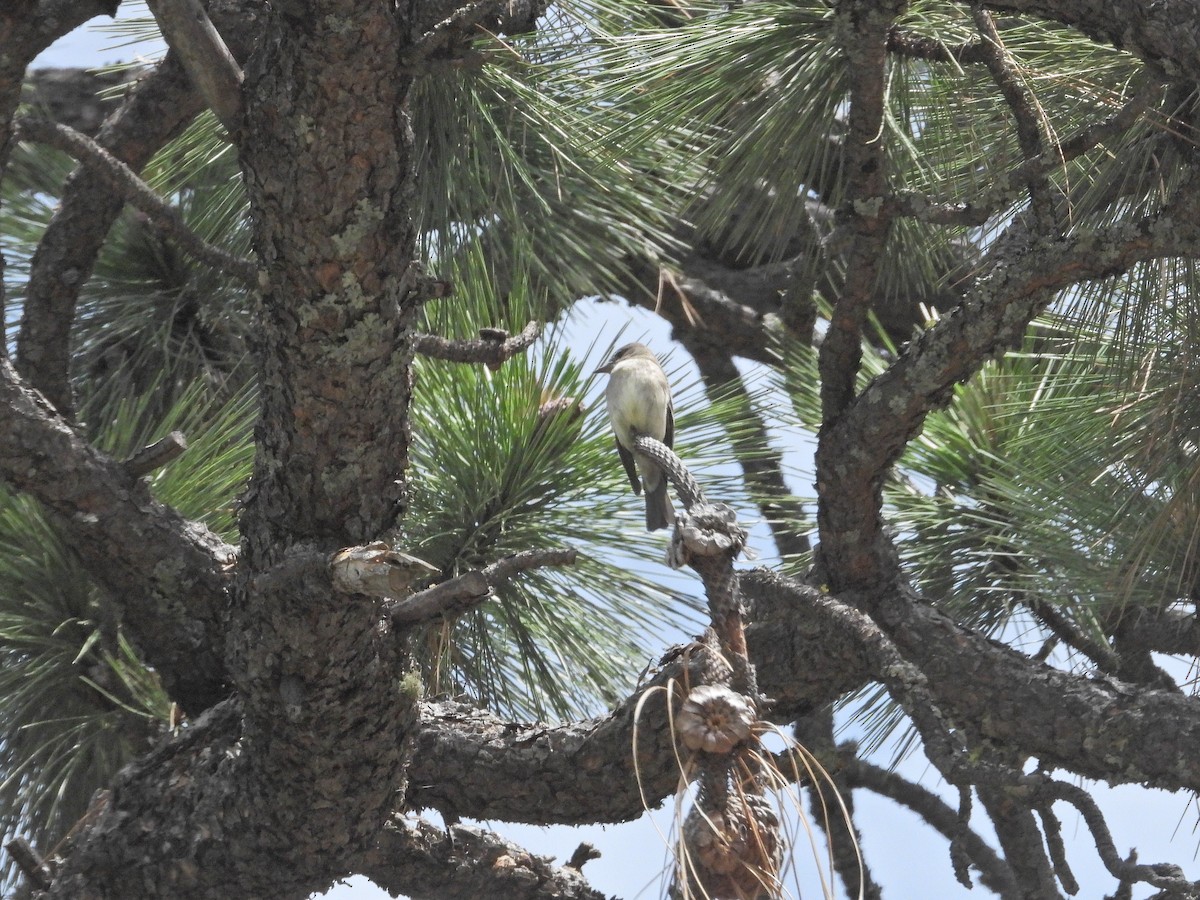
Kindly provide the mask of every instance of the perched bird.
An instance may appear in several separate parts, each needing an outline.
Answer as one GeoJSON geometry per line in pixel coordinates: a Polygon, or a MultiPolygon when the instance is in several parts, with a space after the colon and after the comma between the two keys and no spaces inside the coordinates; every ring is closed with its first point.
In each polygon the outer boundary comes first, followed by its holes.
{"type": "Polygon", "coordinates": [[[667,527],[674,521],[674,513],[667,491],[667,481],[658,465],[631,450],[635,435],[645,435],[660,441],[670,448],[673,444],[674,432],[673,410],[668,379],[654,354],[644,343],[630,343],[618,349],[607,363],[595,371],[610,375],[606,391],[607,410],[616,439],[617,449],[635,494],[640,494],[644,484],[646,507],[646,526],[649,531],[667,527]]]}

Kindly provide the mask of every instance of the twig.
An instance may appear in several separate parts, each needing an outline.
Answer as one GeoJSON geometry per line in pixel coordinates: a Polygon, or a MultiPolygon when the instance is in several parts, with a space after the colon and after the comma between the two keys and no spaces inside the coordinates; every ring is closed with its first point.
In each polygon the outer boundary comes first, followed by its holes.
{"type": "MultiPolygon", "coordinates": [[[[1011,866],[1016,882],[1017,889],[1013,896],[1025,898],[1050,898],[1059,896],[1058,881],[1043,835],[1027,797],[1021,797],[1015,787],[1021,777],[1017,771],[1015,776],[1006,784],[986,783],[975,786],[983,806],[991,820],[1001,850],[1011,866]]],[[[994,760],[999,758],[1014,772],[1019,765],[1015,756],[1001,748],[981,744],[975,750],[994,760]]]]}
{"type": "MultiPolygon", "coordinates": [[[[955,726],[936,701],[925,673],[903,655],[894,642],[870,616],[855,606],[833,595],[814,590],[805,590],[801,595],[811,608],[825,616],[858,643],[872,670],[913,722],[922,738],[924,751],[936,768],[956,787],[970,784],[1008,787],[1020,779],[1020,773],[988,760],[974,758],[964,730],[955,726]]],[[[901,596],[896,602],[906,602],[901,596]]]]}
{"type": "Polygon", "coordinates": [[[965,203],[944,203],[933,200],[915,191],[900,191],[885,200],[883,211],[886,215],[908,217],[933,224],[968,226],[981,226],[1002,208],[1011,204],[1035,180],[1094,149],[1132,126],[1161,93],[1162,84],[1155,78],[1146,73],[1130,98],[1114,113],[1102,121],[1083,127],[1062,142],[1054,144],[1036,157],[1027,159],[992,182],[984,193],[976,199],[965,203]]]}
{"type": "Polygon", "coordinates": [[[410,625],[460,614],[472,608],[491,596],[492,589],[506,582],[519,572],[535,568],[553,566],[574,565],[578,551],[568,548],[524,551],[497,561],[480,570],[473,570],[440,583],[404,599],[386,602],[384,610],[395,625],[410,625]]]}
{"type": "Polygon", "coordinates": [[[189,447],[183,432],[173,431],[168,435],[138,451],[125,460],[123,464],[127,471],[135,477],[142,477],[176,459],[189,447]]]}
{"type": "Polygon", "coordinates": [[[1070,804],[1079,811],[1092,834],[1098,854],[1108,871],[1121,882],[1145,882],[1162,889],[1193,897],[1200,893],[1200,883],[1187,880],[1179,867],[1172,864],[1136,864],[1136,855],[1125,861],[1118,854],[1111,833],[1097,804],[1092,796],[1079,787],[1041,775],[1031,775],[1022,780],[1032,788],[1034,799],[1049,802],[1061,800],[1070,804]]]}
{"type": "Polygon", "coordinates": [[[17,138],[48,144],[66,152],[81,162],[94,165],[125,198],[129,203],[143,212],[179,243],[182,249],[194,257],[232,275],[249,286],[256,286],[258,269],[253,263],[207,243],[186,225],[180,212],[155,193],[135,172],[90,138],[64,125],[40,118],[25,116],[15,120],[17,138]]]}
{"type": "Polygon", "coordinates": [[[1073,895],[1079,893],[1079,885],[1069,865],[1061,832],[1061,826],[1049,802],[1034,804],[1034,809],[1040,817],[1054,871],[1066,893],[1073,895]]]}
{"type": "Polygon", "coordinates": [[[34,886],[41,890],[48,890],[52,883],[52,876],[49,867],[25,837],[16,837],[5,844],[5,848],[9,853],[18,867],[27,877],[34,886]]]}
{"type": "MultiPolygon", "coordinates": [[[[1016,65],[1007,51],[990,12],[976,5],[973,9],[974,22],[982,37],[981,48],[984,62],[1011,111],[1015,120],[1019,145],[1027,161],[1043,156],[1044,139],[1047,129],[1036,98],[1023,81],[1016,65]]],[[[1028,189],[1036,222],[1043,228],[1054,228],[1056,219],[1056,204],[1044,178],[1029,180],[1028,189]]]]}
{"type": "Polygon", "coordinates": [[[969,786],[958,785],[959,805],[956,825],[950,840],[950,857],[953,871],[959,883],[968,889],[973,888],[969,873],[970,854],[965,847],[971,833],[969,828],[972,806],[972,794],[969,786]]]}
{"type": "Polygon", "coordinates": [[[1117,653],[1105,643],[1095,640],[1080,629],[1052,604],[1037,597],[1026,597],[1025,601],[1031,612],[1057,637],[1064,643],[1082,653],[1094,662],[1100,670],[1115,675],[1120,674],[1121,662],[1117,653]]]}
{"type": "Polygon", "coordinates": [[[171,49],[178,54],[193,83],[226,129],[233,133],[240,127],[242,115],[241,87],[243,73],[198,0],[149,0],[149,5],[163,35],[171,49]]]}
{"type": "Polygon", "coordinates": [[[480,329],[480,339],[470,340],[453,340],[430,334],[420,333],[413,336],[414,350],[427,357],[462,363],[483,363],[496,370],[503,362],[528,348],[539,336],[542,327],[536,322],[530,322],[515,336],[502,329],[480,329]]]}
{"type": "Polygon", "coordinates": [[[897,773],[860,759],[854,744],[844,744],[839,747],[839,775],[850,786],[869,790],[909,809],[953,843],[957,840],[959,848],[967,854],[980,874],[983,885],[1002,896],[1010,896],[1015,888],[1015,881],[1009,865],[975,832],[963,824],[961,810],[957,811],[930,790],[901,776],[897,773]]]}

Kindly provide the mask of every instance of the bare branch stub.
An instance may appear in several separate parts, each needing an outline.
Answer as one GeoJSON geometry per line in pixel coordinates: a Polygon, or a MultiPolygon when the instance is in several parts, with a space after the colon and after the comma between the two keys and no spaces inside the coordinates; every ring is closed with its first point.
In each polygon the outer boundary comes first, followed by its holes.
{"type": "Polygon", "coordinates": [[[600,858],[603,854],[591,844],[583,841],[572,854],[568,861],[565,865],[576,870],[580,870],[589,861],[600,858]]]}
{"type": "Polygon", "coordinates": [[[500,835],[480,828],[457,824],[444,829],[425,821],[395,817],[381,832],[376,846],[362,856],[356,869],[391,894],[430,896],[497,896],[534,900],[605,900],[605,895],[590,886],[574,862],[559,866],[500,835]]]}
{"type": "Polygon", "coordinates": [[[453,340],[430,334],[419,333],[413,336],[414,350],[426,357],[461,363],[482,363],[497,370],[506,360],[527,349],[540,336],[541,326],[538,322],[530,322],[515,336],[502,329],[480,329],[480,338],[472,340],[453,340]]]}
{"type": "Polygon", "coordinates": [[[128,472],[136,477],[141,477],[162,467],[180,456],[189,447],[186,438],[181,431],[173,431],[166,436],[134,453],[122,463],[128,472]]]}
{"type": "Polygon", "coordinates": [[[242,110],[241,90],[242,82],[241,69],[211,21],[199,0],[151,0],[149,6],[168,44],[180,57],[193,82],[223,126],[232,133],[241,126],[242,110]]]}
{"type": "Polygon", "coordinates": [[[27,840],[22,837],[15,837],[5,844],[5,848],[12,857],[17,866],[26,876],[34,886],[42,890],[48,890],[52,882],[52,874],[47,864],[27,840]]]}
{"type": "Polygon", "coordinates": [[[495,562],[481,570],[473,570],[442,582],[406,598],[389,601],[384,608],[394,625],[410,626],[423,622],[462,614],[492,596],[492,590],[522,571],[549,566],[574,565],[578,552],[571,548],[523,551],[495,562]]]}

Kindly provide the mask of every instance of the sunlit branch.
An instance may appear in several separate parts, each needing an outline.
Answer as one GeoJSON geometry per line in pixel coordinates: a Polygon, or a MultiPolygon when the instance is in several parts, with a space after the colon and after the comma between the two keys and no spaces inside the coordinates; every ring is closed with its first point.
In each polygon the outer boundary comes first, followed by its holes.
{"type": "Polygon", "coordinates": [[[411,625],[438,618],[462,614],[490,597],[492,590],[521,572],[540,567],[574,565],[578,552],[569,548],[523,551],[495,562],[480,570],[474,570],[447,580],[404,599],[389,601],[385,606],[385,612],[396,625],[411,625]]]}
{"type": "Polygon", "coordinates": [[[357,862],[356,869],[392,895],[407,895],[417,900],[472,900],[484,896],[500,896],[512,900],[605,900],[605,895],[589,886],[576,866],[555,866],[545,857],[535,855],[519,845],[491,831],[455,824],[443,830],[426,821],[396,818],[386,827],[373,848],[357,862]]]}
{"type": "Polygon", "coordinates": [[[22,138],[48,144],[66,152],[83,162],[94,164],[131,204],[145,213],[168,234],[177,241],[182,249],[194,257],[227,273],[252,286],[257,284],[257,268],[253,263],[207,243],[188,227],[179,211],[164,200],[127,166],[90,138],[66,126],[43,119],[26,116],[16,120],[17,135],[22,138]]]}
{"type": "Polygon", "coordinates": [[[518,334],[512,335],[501,329],[480,329],[480,338],[472,340],[454,340],[430,334],[419,333],[413,336],[413,344],[415,351],[426,357],[462,363],[483,363],[494,369],[510,358],[530,347],[540,334],[542,326],[536,322],[529,322],[518,334]]]}
{"type": "Polygon", "coordinates": [[[133,475],[139,477],[146,475],[167,464],[182,455],[189,447],[186,438],[181,431],[173,431],[161,439],[139,450],[123,462],[124,467],[133,475]]]}
{"type": "Polygon", "coordinates": [[[148,4],[167,43],[180,57],[193,82],[224,127],[232,132],[241,127],[242,105],[241,95],[242,71],[210,20],[200,0],[149,0],[148,4]]]}

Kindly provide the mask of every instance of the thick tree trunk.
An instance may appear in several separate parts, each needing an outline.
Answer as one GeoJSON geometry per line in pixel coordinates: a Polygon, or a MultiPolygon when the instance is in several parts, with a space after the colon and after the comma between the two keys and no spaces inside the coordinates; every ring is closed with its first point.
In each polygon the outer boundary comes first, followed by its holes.
{"type": "Polygon", "coordinates": [[[128,768],[54,883],[52,897],[303,897],[349,871],[352,858],[373,844],[403,795],[410,731],[418,697],[400,683],[406,668],[380,623],[377,601],[334,593],[325,566],[293,565],[381,535],[403,510],[411,352],[404,337],[415,312],[405,281],[414,250],[412,140],[404,106],[411,79],[400,68],[401,52],[410,38],[404,15],[389,4],[315,3],[301,15],[284,3],[269,21],[245,75],[243,124],[235,135],[250,197],[262,288],[255,345],[262,405],[254,476],[242,508],[243,543],[226,659],[240,699],[220,706],[190,727],[190,737],[128,768]],[[132,819],[151,827],[123,828],[132,819]]]}

